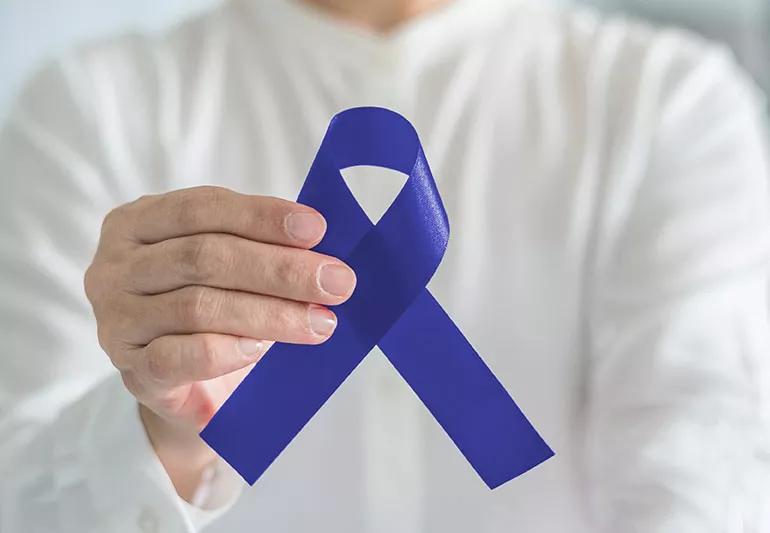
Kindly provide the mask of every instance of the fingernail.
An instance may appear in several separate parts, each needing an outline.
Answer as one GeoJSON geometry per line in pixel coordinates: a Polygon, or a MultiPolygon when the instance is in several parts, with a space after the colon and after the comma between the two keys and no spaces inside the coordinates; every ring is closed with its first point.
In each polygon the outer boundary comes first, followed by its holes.
{"type": "Polygon", "coordinates": [[[345,265],[330,263],[322,266],[319,272],[318,279],[319,284],[322,290],[332,295],[340,297],[348,296],[353,291],[356,281],[356,276],[352,269],[345,265]]]}
{"type": "Polygon", "coordinates": [[[321,215],[313,212],[296,212],[288,215],[285,221],[286,230],[290,237],[297,241],[304,242],[315,242],[321,239],[325,231],[326,227],[325,221],[321,215]]]}
{"type": "Polygon", "coordinates": [[[264,342],[256,340],[247,338],[240,338],[238,341],[238,347],[243,356],[249,358],[253,358],[259,355],[263,352],[264,346],[264,342]]]}
{"type": "Polygon", "coordinates": [[[336,327],[337,321],[336,316],[326,308],[318,306],[310,306],[309,311],[309,321],[311,330],[317,335],[320,336],[327,337],[331,335],[336,327]]]}

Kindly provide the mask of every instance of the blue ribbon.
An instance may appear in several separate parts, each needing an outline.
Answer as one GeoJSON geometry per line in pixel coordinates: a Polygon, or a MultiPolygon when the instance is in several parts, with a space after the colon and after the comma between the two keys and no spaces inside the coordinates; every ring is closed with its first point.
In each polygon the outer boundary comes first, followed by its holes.
{"type": "Polygon", "coordinates": [[[415,129],[404,117],[387,109],[367,107],[345,110],[333,118],[297,200],[318,210],[326,219],[328,226],[324,239],[314,250],[341,258],[356,271],[358,283],[350,300],[334,309],[339,319],[335,334],[323,344],[315,346],[276,343],[247,376],[200,434],[202,438],[252,485],[371,350],[377,344],[489,487],[494,488],[550,458],[554,454],[426,287],[444,255],[449,236],[448,220],[415,129]],[[380,166],[408,174],[408,180],[379,222],[373,225],[348,188],[339,170],[358,165],[380,166]]]}

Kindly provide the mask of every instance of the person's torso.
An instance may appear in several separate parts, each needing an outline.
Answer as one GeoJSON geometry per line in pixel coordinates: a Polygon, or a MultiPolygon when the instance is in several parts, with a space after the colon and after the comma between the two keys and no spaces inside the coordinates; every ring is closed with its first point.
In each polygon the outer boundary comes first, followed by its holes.
{"type": "MultiPolygon", "coordinates": [[[[141,194],[209,183],[251,193],[295,199],[331,116],[346,108],[364,105],[386,106],[406,116],[417,128],[453,230],[446,255],[428,287],[557,454],[553,459],[491,492],[377,348],[372,352],[252,488],[247,488],[236,507],[210,527],[210,531],[461,532],[588,532],[586,480],[581,467],[585,384],[590,372],[585,346],[585,303],[597,254],[597,230],[607,194],[608,165],[622,166],[622,156],[610,161],[606,113],[621,113],[634,94],[611,96],[610,64],[621,46],[618,36],[593,36],[595,22],[589,17],[561,15],[491,0],[479,3],[459,1],[386,37],[376,37],[335,22],[293,2],[237,2],[212,15],[187,24],[140,54],[139,69],[155,85],[148,90],[129,67],[111,82],[138,96],[126,117],[132,163],[115,168],[128,181],[134,172],[144,180],[126,191],[141,194]]],[[[391,174],[371,171],[347,172],[352,191],[370,213],[382,212],[403,182],[391,174]]],[[[636,147],[630,108],[627,116],[613,116],[612,143],[632,153],[636,147]]]]}

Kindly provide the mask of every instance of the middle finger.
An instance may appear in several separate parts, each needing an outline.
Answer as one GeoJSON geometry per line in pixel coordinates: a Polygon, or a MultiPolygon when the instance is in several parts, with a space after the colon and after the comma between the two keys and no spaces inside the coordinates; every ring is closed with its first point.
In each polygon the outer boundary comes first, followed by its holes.
{"type": "Polygon", "coordinates": [[[356,279],[353,270],[336,258],[307,250],[257,242],[227,234],[200,234],[193,236],[176,238],[141,247],[128,273],[128,283],[132,291],[142,294],[155,294],[174,290],[191,285],[203,285],[218,288],[242,291],[325,305],[336,305],[345,301],[354,290],[356,279]]]}

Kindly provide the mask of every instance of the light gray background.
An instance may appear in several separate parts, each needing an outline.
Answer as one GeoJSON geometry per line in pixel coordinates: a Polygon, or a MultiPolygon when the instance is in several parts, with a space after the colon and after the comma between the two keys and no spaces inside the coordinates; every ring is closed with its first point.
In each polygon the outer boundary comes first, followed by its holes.
{"type": "Polygon", "coordinates": [[[139,29],[149,31],[158,31],[182,17],[216,4],[219,0],[0,0],[0,120],[26,78],[46,59],[61,53],[75,44],[116,33],[139,29]]]}
{"type": "MultiPolygon", "coordinates": [[[[114,33],[135,29],[157,31],[186,15],[216,4],[220,0],[0,0],[0,121],[24,81],[41,62],[78,43],[114,33]]],[[[743,63],[765,88],[770,88],[770,0],[583,0],[606,10],[639,14],[657,21],[686,25],[710,36],[730,43],[743,63]]]]}

